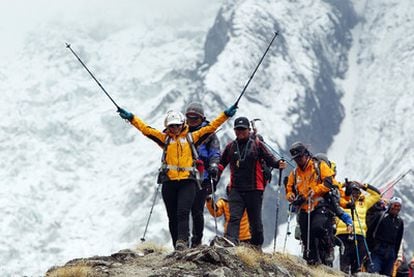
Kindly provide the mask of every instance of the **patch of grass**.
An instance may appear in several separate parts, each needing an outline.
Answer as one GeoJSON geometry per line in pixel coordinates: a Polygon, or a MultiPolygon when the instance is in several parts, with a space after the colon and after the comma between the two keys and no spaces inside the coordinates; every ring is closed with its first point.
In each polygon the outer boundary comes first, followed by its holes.
{"type": "Polygon", "coordinates": [[[249,247],[239,246],[240,247],[236,247],[235,253],[244,264],[251,268],[257,269],[260,265],[260,263],[263,259],[264,255],[260,252],[249,247]]]}
{"type": "Polygon", "coordinates": [[[89,266],[80,264],[81,265],[75,265],[60,267],[58,267],[48,272],[47,271],[46,277],[92,277],[96,276],[93,269],[89,266]]]}

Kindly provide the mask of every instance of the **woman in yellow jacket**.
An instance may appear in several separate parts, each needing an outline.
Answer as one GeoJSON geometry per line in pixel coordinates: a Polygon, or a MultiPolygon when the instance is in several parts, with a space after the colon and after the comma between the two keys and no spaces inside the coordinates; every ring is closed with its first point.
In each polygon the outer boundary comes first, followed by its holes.
{"type": "MultiPolygon", "coordinates": [[[[223,215],[224,215],[225,219],[224,228],[224,233],[226,233],[228,223],[230,219],[230,212],[228,200],[223,198],[219,198],[216,202],[215,204],[216,210],[214,211],[212,198],[208,197],[206,200],[206,206],[212,216],[219,217],[223,215]]],[[[251,237],[249,221],[248,220],[248,216],[246,210],[245,210],[242,217],[240,222],[239,239],[240,242],[244,242],[246,243],[250,242],[251,237]]]]}
{"type": "Polygon", "coordinates": [[[181,112],[173,111],[168,112],[164,122],[166,129],[162,131],[157,130],[149,126],[139,118],[133,114],[123,109],[119,108],[118,112],[122,118],[127,120],[147,137],[155,142],[163,149],[162,161],[162,165],[160,170],[159,183],[162,183],[162,195],[166,208],[169,221],[169,229],[175,250],[182,250],[188,247],[189,235],[189,216],[197,188],[197,176],[199,173],[196,167],[195,155],[192,148],[203,141],[230,117],[236,113],[237,107],[232,105],[211,122],[199,130],[189,133],[189,128],[185,121],[185,117],[181,112]]]}
{"type": "Polygon", "coordinates": [[[349,233],[346,226],[342,221],[338,221],[336,235],[344,243],[345,249],[344,253],[340,257],[340,269],[344,272],[354,274],[360,271],[362,260],[367,253],[364,239],[365,239],[367,229],[366,220],[366,214],[368,209],[372,207],[375,203],[379,201],[381,196],[379,190],[368,184],[364,184],[357,182],[350,182],[344,186],[347,190],[346,194],[350,196],[352,200],[344,211],[352,217],[355,235],[349,233]],[[361,189],[368,193],[364,195],[361,194],[361,189]],[[358,251],[358,257],[356,252],[356,247],[358,251]],[[359,265],[358,263],[358,259],[359,257],[359,265]]]}

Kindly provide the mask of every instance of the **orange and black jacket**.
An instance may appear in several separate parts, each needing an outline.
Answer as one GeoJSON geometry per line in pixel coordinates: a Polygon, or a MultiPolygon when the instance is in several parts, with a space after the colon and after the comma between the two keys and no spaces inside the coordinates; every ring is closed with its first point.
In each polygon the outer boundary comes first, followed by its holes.
{"type": "MultiPolygon", "coordinates": [[[[228,223],[230,219],[230,214],[229,205],[227,200],[222,198],[219,198],[216,203],[216,210],[214,213],[213,206],[213,202],[211,198],[206,199],[206,206],[213,217],[219,217],[223,215],[224,213],[225,221],[224,226],[224,230],[226,233],[228,223]]],[[[251,238],[250,227],[246,210],[245,210],[241,219],[240,224],[239,236],[239,240],[242,241],[250,240],[251,238]]]]}
{"type": "Polygon", "coordinates": [[[332,185],[334,178],[333,179],[334,173],[332,169],[325,163],[320,163],[320,173],[318,174],[314,165],[315,161],[310,157],[308,162],[303,170],[297,166],[290,174],[288,178],[288,182],[286,188],[286,198],[288,199],[292,194],[295,196],[301,195],[304,199],[308,199],[309,191],[313,190],[314,193],[310,200],[311,200],[311,205],[312,206],[308,207],[308,201],[304,201],[300,208],[301,210],[305,212],[309,210],[312,211],[316,207],[317,207],[320,201],[323,200],[323,196],[330,190],[329,186],[325,185],[324,182],[329,179],[332,185]]]}

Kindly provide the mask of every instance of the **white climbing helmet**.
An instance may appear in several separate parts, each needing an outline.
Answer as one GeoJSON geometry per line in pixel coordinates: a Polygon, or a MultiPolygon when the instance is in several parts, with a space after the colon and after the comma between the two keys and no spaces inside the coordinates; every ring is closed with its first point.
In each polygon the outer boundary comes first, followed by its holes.
{"type": "Polygon", "coordinates": [[[169,125],[178,124],[180,125],[185,123],[185,117],[181,112],[170,110],[172,111],[168,111],[165,119],[164,122],[165,127],[168,127],[169,125]]]}

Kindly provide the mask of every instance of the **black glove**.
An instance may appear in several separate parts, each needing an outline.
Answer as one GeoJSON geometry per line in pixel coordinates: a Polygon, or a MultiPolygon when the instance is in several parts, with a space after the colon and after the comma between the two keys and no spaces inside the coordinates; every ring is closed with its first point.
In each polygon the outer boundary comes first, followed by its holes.
{"type": "Polygon", "coordinates": [[[219,176],[219,168],[217,164],[216,163],[212,163],[209,168],[208,171],[209,175],[212,179],[217,181],[219,176]]]}
{"type": "Polygon", "coordinates": [[[352,202],[348,202],[346,205],[346,208],[349,209],[355,209],[355,203],[351,201],[352,202]]]}
{"type": "Polygon", "coordinates": [[[237,106],[233,104],[234,105],[232,105],[225,110],[224,112],[226,116],[230,117],[234,116],[236,112],[238,107],[237,106]]]}

